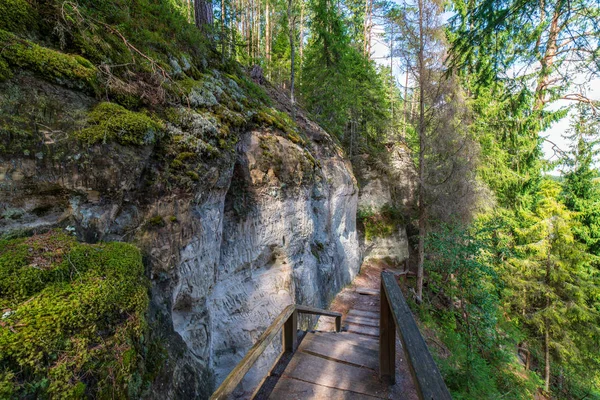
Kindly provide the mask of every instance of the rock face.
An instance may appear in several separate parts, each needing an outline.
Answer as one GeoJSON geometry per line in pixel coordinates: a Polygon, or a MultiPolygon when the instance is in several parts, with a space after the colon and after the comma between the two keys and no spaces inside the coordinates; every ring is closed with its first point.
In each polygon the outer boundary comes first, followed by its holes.
{"type": "Polygon", "coordinates": [[[406,149],[400,145],[393,145],[383,159],[374,160],[365,155],[358,163],[357,171],[361,185],[359,199],[359,212],[363,217],[363,234],[361,238],[365,261],[386,258],[393,263],[400,264],[409,258],[409,243],[406,231],[406,225],[409,221],[406,215],[408,210],[413,206],[415,200],[416,176],[406,149]],[[371,228],[368,224],[375,225],[375,229],[371,228]]]}
{"type": "MultiPolygon", "coordinates": [[[[313,167],[300,147],[288,140],[265,132],[253,131],[244,135],[238,146],[237,159],[231,175],[229,190],[216,193],[199,208],[197,218],[203,222],[203,228],[181,252],[181,260],[177,267],[179,278],[172,295],[173,303],[172,310],[173,326],[199,361],[214,370],[217,385],[222,381],[271,322],[288,304],[295,303],[325,307],[335,294],[357,274],[360,261],[355,223],[358,196],[353,177],[341,158],[333,157],[316,158],[322,163],[321,174],[312,175],[313,167]]],[[[244,385],[251,392],[254,385],[263,376],[250,374],[244,385]]],[[[274,348],[263,362],[268,363],[276,352],[274,348]]]]}
{"type": "MultiPolygon", "coordinates": [[[[298,136],[286,134],[278,127],[265,124],[240,124],[232,146],[209,156],[195,155],[198,165],[175,185],[173,171],[180,167],[165,150],[165,140],[132,147],[110,142],[86,145],[71,140],[71,132],[83,124],[83,116],[98,103],[95,98],[23,75],[0,85],[0,118],[17,109],[44,129],[45,142],[35,150],[10,148],[0,153],[0,228],[5,235],[62,227],[88,242],[116,240],[136,243],[143,251],[152,283],[152,334],[166,349],[165,367],[148,396],[154,398],[207,398],[283,308],[292,302],[325,308],[338,291],[357,274],[361,260],[356,224],[358,189],[351,168],[334,141],[319,127],[298,115],[298,136]]],[[[202,137],[193,130],[203,129],[204,141],[208,133],[194,121],[210,121],[218,129],[215,119],[200,111],[186,110],[186,124],[166,126],[167,135],[175,137],[202,137]]],[[[240,391],[248,393],[262,377],[257,370],[249,373],[240,391]]],[[[278,351],[275,345],[259,362],[269,364],[278,351]]]]}

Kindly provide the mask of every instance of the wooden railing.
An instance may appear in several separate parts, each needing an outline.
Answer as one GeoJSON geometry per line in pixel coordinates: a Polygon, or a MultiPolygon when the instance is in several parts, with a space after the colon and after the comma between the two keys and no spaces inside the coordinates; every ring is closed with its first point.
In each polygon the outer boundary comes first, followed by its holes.
{"type": "Polygon", "coordinates": [[[212,395],[210,400],[224,399],[228,399],[232,397],[234,391],[245,376],[266,348],[283,328],[282,343],[283,352],[291,352],[295,351],[297,344],[298,314],[304,314],[321,315],[335,317],[335,327],[337,332],[341,331],[341,318],[342,314],[325,310],[299,305],[292,304],[286,307],[275,319],[259,338],[253,346],[212,395]]]}
{"type": "Polygon", "coordinates": [[[395,379],[396,332],[398,332],[419,397],[426,400],[451,400],[451,396],[420,332],[409,307],[404,298],[394,275],[389,272],[382,272],[381,276],[380,305],[380,338],[379,347],[380,377],[394,384],[395,379]]]}

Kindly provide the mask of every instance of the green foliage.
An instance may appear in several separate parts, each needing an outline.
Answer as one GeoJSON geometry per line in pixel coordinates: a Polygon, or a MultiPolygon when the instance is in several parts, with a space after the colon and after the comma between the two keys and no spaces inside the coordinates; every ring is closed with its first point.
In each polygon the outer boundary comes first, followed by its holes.
{"type": "Polygon", "coordinates": [[[139,250],[130,245],[122,243],[110,243],[94,245],[79,244],[71,237],[56,231],[42,235],[0,242],[0,307],[3,311],[0,333],[0,392],[3,398],[84,398],[138,398],[147,382],[143,380],[147,355],[147,333],[146,312],[148,305],[147,284],[139,250]]]}
{"type": "Polygon", "coordinates": [[[0,30],[0,42],[4,44],[0,56],[0,80],[10,78],[14,69],[28,69],[44,77],[66,86],[94,91],[97,87],[97,71],[88,61],[79,56],[69,55],[40,46],[34,43],[20,38],[8,32],[0,30]]]}
{"type": "Polygon", "coordinates": [[[439,323],[443,328],[444,342],[449,348],[450,356],[442,362],[444,375],[455,398],[495,398],[500,394],[488,360],[483,357],[497,348],[498,340],[495,330],[498,316],[497,297],[497,278],[490,267],[485,243],[477,237],[477,232],[469,232],[453,226],[444,225],[441,229],[429,235],[426,244],[431,258],[426,265],[429,275],[428,283],[430,296],[434,296],[432,306],[442,298],[453,304],[442,313],[433,309],[432,313],[439,318],[439,323]]]}
{"type": "Polygon", "coordinates": [[[594,274],[590,264],[594,259],[575,238],[574,233],[578,224],[573,213],[558,201],[560,188],[556,182],[545,180],[541,183],[539,196],[531,209],[520,209],[504,215],[508,229],[495,233],[498,243],[497,252],[502,248],[511,249],[501,256],[503,262],[497,267],[507,287],[503,295],[505,311],[527,336],[523,339],[539,362],[538,373],[543,374],[544,359],[543,350],[547,345],[550,350],[551,384],[556,392],[557,370],[570,371],[572,377],[588,376],[588,393],[597,393],[599,389],[597,383],[600,367],[595,349],[598,345],[600,315],[598,303],[600,289],[595,282],[594,274]],[[548,341],[543,340],[547,332],[548,341]]]}
{"type": "Polygon", "coordinates": [[[344,27],[345,20],[334,3],[324,0],[314,0],[309,3],[313,14],[311,38],[307,46],[302,68],[300,89],[307,108],[322,126],[329,132],[336,135],[344,144],[351,155],[367,147],[367,143],[377,147],[390,125],[388,97],[381,71],[352,45],[348,34],[344,27]]]}
{"type": "Polygon", "coordinates": [[[140,145],[153,144],[160,136],[163,127],[163,123],[145,113],[130,111],[117,104],[113,103],[104,102],[99,104],[92,110],[88,116],[88,122],[86,127],[76,133],[76,137],[89,144],[100,143],[105,143],[115,141],[124,145],[140,145]]]}
{"type": "Polygon", "coordinates": [[[572,211],[576,212],[575,218],[581,223],[575,229],[575,234],[578,240],[586,245],[588,251],[595,255],[600,257],[600,188],[597,183],[600,174],[594,164],[594,160],[598,153],[597,146],[600,123],[588,107],[579,105],[577,114],[572,124],[571,133],[568,137],[571,141],[571,149],[565,158],[562,185],[565,205],[572,211]]]}
{"type": "Polygon", "coordinates": [[[0,29],[15,32],[20,32],[25,33],[36,28],[37,23],[35,19],[39,18],[30,3],[25,0],[3,0],[0,4],[0,29]]]}
{"type": "Polygon", "coordinates": [[[377,212],[371,209],[358,209],[357,221],[362,227],[366,240],[371,240],[375,238],[383,238],[388,237],[398,232],[398,230],[404,222],[404,218],[400,210],[387,204],[377,211],[377,212]]]}

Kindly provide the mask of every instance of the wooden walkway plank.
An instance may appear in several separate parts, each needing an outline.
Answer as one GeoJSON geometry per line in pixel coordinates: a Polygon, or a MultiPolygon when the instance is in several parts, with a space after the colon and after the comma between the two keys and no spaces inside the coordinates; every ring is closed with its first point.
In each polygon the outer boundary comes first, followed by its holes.
{"type": "Polygon", "coordinates": [[[345,323],[345,326],[347,326],[347,331],[350,332],[357,333],[363,335],[368,335],[372,337],[377,338],[379,337],[379,328],[351,323],[345,323]]]}
{"type": "Polygon", "coordinates": [[[318,400],[371,400],[375,399],[374,397],[347,391],[337,389],[289,378],[280,378],[277,386],[270,395],[269,399],[278,400],[282,399],[299,400],[313,399],[318,400]]]}
{"type": "Polygon", "coordinates": [[[363,317],[357,316],[348,316],[344,319],[346,323],[352,323],[356,324],[369,326],[374,327],[379,327],[379,320],[377,319],[363,317]]]}
{"type": "Polygon", "coordinates": [[[375,319],[379,319],[379,313],[377,312],[373,312],[360,310],[354,309],[350,309],[348,312],[347,316],[354,316],[370,318],[375,319]]]}
{"type": "Polygon", "coordinates": [[[379,397],[385,397],[388,391],[388,386],[380,381],[376,372],[372,370],[330,360],[313,355],[301,352],[297,352],[284,372],[284,377],[292,378],[328,387],[379,397]]]}
{"type": "Polygon", "coordinates": [[[311,335],[307,336],[301,345],[298,350],[332,360],[352,364],[361,367],[365,367],[377,371],[379,360],[377,350],[369,349],[356,345],[350,340],[345,340],[345,335],[341,334],[337,336],[337,340],[332,340],[327,337],[316,335],[311,335]]]}
{"type": "MultiPolygon", "coordinates": [[[[343,294],[339,304],[331,306],[339,312],[323,313],[320,309],[318,314],[335,316],[338,330],[345,309],[346,314],[343,319],[344,330],[340,332],[318,331],[306,332],[294,353],[284,353],[256,394],[255,400],[278,399],[306,400],[312,399],[323,400],[359,400],[390,399],[415,400],[419,398],[428,400],[437,399],[429,396],[433,391],[423,387],[432,381],[428,378],[421,378],[417,389],[411,377],[411,362],[415,362],[410,354],[402,354],[405,349],[396,338],[396,324],[405,319],[406,311],[400,318],[396,309],[397,288],[384,287],[380,290],[371,288],[373,281],[362,281],[362,286],[352,288],[343,294]],[[382,347],[380,323],[383,329],[383,341],[389,347],[382,347]],[[386,371],[382,376],[394,379],[380,379],[380,369],[386,371]],[[386,356],[382,364],[381,353],[386,356]]],[[[319,321],[318,329],[330,329],[334,320],[319,321]]],[[[383,277],[389,281],[389,273],[376,275],[378,285],[382,283],[378,278],[383,277]]],[[[297,306],[297,312],[312,311],[309,307],[297,306]]],[[[403,344],[412,347],[413,343],[400,335],[403,344]]],[[[402,326],[399,331],[407,331],[402,326]]],[[[366,277],[374,274],[367,272],[366,277]]],[[[421,370],[420,375],[427,373],[421,370]]]]}
{"type": "Polygon", "coordinates": [[[357,287],[355,291],[359,294],[364,295],[379,296],[380,292],[379,290],[375,289],[368,288],[362,287],[357,287]]]}
{"type": "Polygon", "coordinates": [[[337,334],[329,332],[317,332],[315,333],[308,333],[307,336],[314,335],[333,342],[339,340],[340,335],[343,335],[343,340],[350,344],[372,350],[379,351],[379,343],[377,339],[373,337],[369,336],[352,333],[348,332],[344,332],[337,334]]]}

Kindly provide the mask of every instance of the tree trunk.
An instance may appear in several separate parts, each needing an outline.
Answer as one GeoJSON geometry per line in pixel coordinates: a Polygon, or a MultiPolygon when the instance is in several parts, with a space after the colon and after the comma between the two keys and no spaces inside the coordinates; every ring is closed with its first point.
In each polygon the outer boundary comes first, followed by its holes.
{"type": "Polygon", "coordinates": [[[372,32],[373,24],[372,20],[373,16],[373,0],[369,0],[368,24],[367,37],[367,57],[369,60],[371,56],[372,44],[372,32]]]}
{"type": "Polygon", "coordinates": [[[196,26],[204,32],[208,33],[210,27],[213,23],[213,12],[212,5],[211,1],[207,0],[194,0],[195,22],[196,26]]]}
{"type": "Polygon", "coordinates": [[[261,55],[260,51],[261,31],[260,20],[261,22],[261,13],[262,11],[261,6],[261,2],[257,0],[256,7],[256,17],[255,28],[256,36],[255,34],[256,39],[255,50],[255,57],[257,60],[260,59],[261,55]]]}
{"type": "Polygon", "coordinates": [[[270,28],[271,30],[270,11],[270,7],[269,0],[267,0],[266,2],[265,19],[266,17],[265,30],[265,55],[267,62],[267,64],[270,68],[271,54],[271,33],[270,28]]]}
{"type": "Polygon", "coordinates": [[[292,112],[292,118],[295,122],[296,118],[295,103],[295,96],[294,92],[295,86],[295,52],[294,33],[295,21],[293,15],[293,0],[288,0],[288,7],[287,11],[288,19],[288,27],[289,39],[291,51],[291,71],[290,80],[290,96],[292,112]]]}
{"type": "Polygon", "coordinates": [[[549,341],[550,341],[548,325],[547,321],[545,321],[544,346],[545,359],[544,380],[544,387],[545,391],[549,393],[550,387],[550,356],[549,341]]]}
{"type": "MultiPolygon", "coordinates": [[[[549,321],[545,316],[544,321],[544,359],[545,363],[544,374],[544,388],[547,393],[549,393],[550,385],[550,344],[549,325],[549,321]]],[[[548,254],[547,258],[546,269],[545,283],[548,287],[550,285],[551,265],[551,246],[548,250],[548,254]]],[[[551,303],[550,293],[546,293],[546,310],[550,309],[551,303]]]]}
{"type": "Polygon", "coordinates": [[[552,18],[548,35],[548,41],[546,47],[546,52],[540,61],[541,67],[540,76],[535,93],[536,99],[534,107],[534,110],[541,111],[546,103],[546,95],[553,66],[558,48],[557,47],[557,41],[560,30],[559,19],[563,12],[562,7],[563,1],[559,0],[556,5],[556,7],[552,18]]]}
{"type": "Polygon", "coordinates": [[[303,46],[304,32],[304,15],[305,3],[303,0],[301,3],[300,25],[300,40],[299,44],[300,62],[302,62],[303,58],[303,52],[304,44],[303,46]]]}
{"type": "Polygon", "coordinates": [[[238,11],[237,2],[238,1],[234,0],[231,4],[230,23],[231,30],[230,28],[231,35],[230,40],[231,40],[229,53],[231,58],[235,59],[237,57],[236,40],[236,34],[239,28],[238,25],[237,15],[238,11]]]}
{"type": "Polygon", "coordinates": [[[221,26],[221,54],[222,62],[223,64],[225,60],[226,46],[225,22],[225,0],[221,0],[221,14],[220,18],[221,26]]]}
{"type": "Polygon", "coordinates": [[[363,55],[366,57],[370,57],[369,51],[370,39],[370,19],[372,4],[372,0],[365,0],[365,11],[363,25],[363,34],[364,38],[363,49],[363,55]]]}
{"type": "Polygon", "coordinates": [[[393,45],[394,35],[394,26],[392,22],[391,26],[390,45],[390,94],[391,116],[392,124],[390,124],[390,134],[393,133],[394,125],[394,117],[395,119],[394,110],[394,87],[393,62],[394,58],[393,55],[394,49],[393,45]]]}
{"type": "Polygon", "coordinates": [[[419,14],[419,43],[418,62],[419,84],[419,122],[418,126],[419,142],[419,185],[418,198],[419,228],[418,256],[417,277],[417,286],[416,290],[418,303],[422,301],[424,270],[424,243],[426,234],[425,229],[426,216],[425,201],[425,191],[424,187],[425,173],[424,157],[425,153],[425,118],[424,95],[424,82],[425,78],[424,73],[424,59],[423,4],[423,0],[418,0],[419,14]]]}
{"type": "MultiPolygon", "coordinates": [[[[409,71],[409,66],[407,65],[406,75],[405,79],[404,96],[404,100],[403,121],[403,134],[402,139],[406,139],[407,114],[408,112],[407,108],[408,104],[408,93],[409,71]]],[[[412,99],[411,101],[411,110],[412,108],[412,99]]]]}

